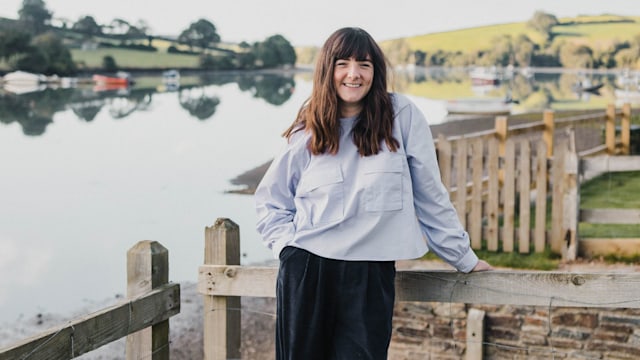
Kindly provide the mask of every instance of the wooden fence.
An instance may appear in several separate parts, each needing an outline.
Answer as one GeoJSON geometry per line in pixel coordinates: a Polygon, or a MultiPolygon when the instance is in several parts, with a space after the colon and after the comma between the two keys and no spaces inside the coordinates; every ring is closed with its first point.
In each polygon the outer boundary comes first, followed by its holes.
{"type": "MultiPolygon", "coordinates": [[[[396,301],[438,302],[449,303],[482,304],[525,306],[593,308],[640,308],[640,273],[576,273],[521,271],[495,271],[465,274],[453,271],[406,271],[397,272],[396,283],[396,301]]],[[[241,333],[239,298],[243,296],[260,297],[275,297],[277,267],[240,266],[239,246],[240,242],[238,226],[229,219],[218,219],[214,225],[205,229],[205,264],[199,267],[198,292],[204,296],[205,305],[204,326],[204,356],[205,360],[240,359],[241,333]]],[[[467,319],[467,359],[482,359],[484,316],[470,310],[467,319]]]]}
{"type": "Polygon", "coordinates": [[[69,359],[77,357],[126,336],[126,359],[169,359],[169,318],[180,313],[180,285],[168,283],[168,251],[161,244],[151,241],[141,241],[127,252],[127,300],[121,303],[71,321],[63,325],[41,333],[0,350],[0,360],[46,360],[69,359]]]}
{"type": "MultiPolygon", "coordinates": [[[[640,235],[635,238],[597,238],[579,239],[579,252],[586,257],[593,257],[614,254],[622,256],[635,256],[640,254],[640,235]]],[[[585,158],[580,160],[579,165],[579,170],[580,174],[592,172],[597,174],[602,173],[624,172],[629,171],[640,171],[640,156],[612,156],[606,155],[593,158],[585,158]]],[[[598,209],[590,209],[578,208],[578,223],[613,224],[640,224],[640,209],[620,209],[616,208],[598,209]]]]}
{"type": "Polygon", "coordinates": [[[558,118],[553,111],[545,111],[541,120],[511,125],[509,118],[502,116],[496,118],[494,129],[482,132],[446,138],[442,136],[437,139],[437,151],[442,180],[448,189],[461,221],[469,231],[473,248],[494,251],[527,253],[544,251],[547,247],[569,259],[575,258],[577,249],[577,186],[580,180],[578,172],[579,159],[603,154],[614,155],[627,155],[630,149],[630,125],[632,112],[629,104],[625,104],[619,112],[614,105],[609,105],[606,111],[558,118]]]}

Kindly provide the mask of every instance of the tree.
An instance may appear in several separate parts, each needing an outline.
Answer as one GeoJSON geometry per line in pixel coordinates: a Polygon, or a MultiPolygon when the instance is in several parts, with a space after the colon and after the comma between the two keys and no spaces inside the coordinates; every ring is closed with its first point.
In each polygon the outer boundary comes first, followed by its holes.
{"type": "Polygon", "coordinates": [[[540,11],[536,11],[531,19],[527,23],[527,25],[537,31],[546,36],[546,39],[550,39],[552,27],[559,24],[558,19],[554,15],[550,14],[540,11]]]}
{"type": "Polygon", "coordinates": [[[59,38],[54,34],[49,32],[34,37],[28,47],[22,51],[13,55],[8,63],[12,69],[21,70],[37,73],[43,73],[49,75],[55,74],[65,76],[75,74],[77,70],[69,51],[59,38]]]}
{"type": "Polygon", "coordinates": [[[522,67],[527,67],[531,65],[531,61],[534,53],[536,49],[536,45],[524,34],[520,34],[516,39],[513,44],[514,48],[514,55],[515,65],[522,67]]]}
{"type": "Polygon", "coordinates": [[[193,23],[179,35],[178,40],[179,43],[187,44],[192,50],[195,45],[205,49],[220,42],[220,37],[217,32],[216,27],[209,21],[205,19],[200,19],[193,23]]]}
{"type": "Polygon", "coordinates": [[[52,13],[47,9],[43,0],[23,0],[22,6],[18,12],[20,21],[25,25],[26,29],[32,30],[36,34],[43,32],[48,24],[52,17],[52,13]]]}
{"type": "Polygon", "coordinates": [[[77,22],[73,24],[72,29],[85,35],[90,36],[101,35],[102,31],[101,27],[100,27],[92,16],[85,16],[80,18],[77,22]]]}
{"type": "Polygon", "coordinates": [[[561,63],[563,67],[572,68],[593,68],[594,61],[593,54],[593,50],[589,46],[570,43],[562,47],[559,54],[559,58],[561,63]]]}
{"type": "Polygon", "coordinates": [[[32,38],[30,34],[24,31],[15,29],[8,29],[4,31],[0,31],[0,59],[8,60],[13,56],[17,54],[22,53],[29,51],[30,47],[29,45],[32,38]]]}
{"type": "Polygon", "coordinates": [[[256,67],[269,68],[285,65],[293,65],[296,61],[296,54],[294,49],[289,42],[289,41],[280,35],[273,35],[265,40],[264,42],[258,42],[254,44],[253,51],[256,57],[256,67]]]}

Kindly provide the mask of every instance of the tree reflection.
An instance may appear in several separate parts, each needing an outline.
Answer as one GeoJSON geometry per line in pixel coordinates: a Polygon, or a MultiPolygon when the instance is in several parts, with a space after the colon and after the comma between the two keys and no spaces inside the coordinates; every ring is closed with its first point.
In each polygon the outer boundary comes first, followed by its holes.
{"type": "Polygon", "coordinates": [[[295,82],[292,75],[279,75],[268,74],[264,75],[255,76],[247,77],[249,76],[242,77],[237,80],[239,88],[244,91],[250,91],[254,97],[263,99],[270,104],[279,106],[285,103],[290,98],[294,91],[295,87],[295,82]]]}
{"type": "Polygon", "coordinates": [[[0,98],[0,122],[8,124],[15,122],[21,125],[24,134],[30,136],[37,136],[41,135],[45,132],[48,125],[53,122],[53,116],[56,112],[64,110],[66,104],[69,100],[71,93],[67,89],[59,90],[45,89],[47,90],[18,95],[12,94],[3,94],[0,98]]]}
{"type": "Polygon", "coordinates": [[[195,88],[181,89],[179,92],[179,102],[182,108],[186,110],[193,116],[200,120],[206,120],[214,115],[217,107],[220,103],[220,99],[216,96],[207,94],[204,87],[193,87],[195,88]]]}

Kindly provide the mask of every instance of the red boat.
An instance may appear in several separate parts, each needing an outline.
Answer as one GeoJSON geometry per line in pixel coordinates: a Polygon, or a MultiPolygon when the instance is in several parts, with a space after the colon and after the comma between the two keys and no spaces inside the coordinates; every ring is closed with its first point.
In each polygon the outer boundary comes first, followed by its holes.
{"type": "Polygon", "coordinates": [[[120,72],[115,76],[109,76],[97,74],[93,75],[92,79],[96,85],[105,86],[125,87],[134,84],[129,74],[124,72],[120,72]]]}

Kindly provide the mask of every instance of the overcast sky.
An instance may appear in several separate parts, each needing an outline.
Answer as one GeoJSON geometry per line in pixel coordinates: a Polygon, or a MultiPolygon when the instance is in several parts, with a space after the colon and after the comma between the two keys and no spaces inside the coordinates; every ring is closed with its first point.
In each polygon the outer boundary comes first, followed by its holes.
{"type": "MultiPolygon", "coordinates": [[[[640,0],[444,0],[440,1],[420,0],[378,0],[360,1],[338,0],[226,0],[222,1],[202,0],[157,0],[153,1],[133,0],[45,0],[45,4],[54,16],[75,21],[85,15],[92,15],[99,24],[106,24],[115,18],[121,18],[133,24],[143,19],[150,27],[152,34],[165,35],[177,35],[198,19],[205,18],[214,24],[223,41],[261,41],[274,34],[281,34],[295,46],[306,45],[321,45],[328,35],[338,28],[346,26],[358,26],[363,28],[378,40],[386,40],[400,37],[494,24],[527,21],[537,9],[561,17],[568,16],[610,14],[640,16],[640,0]]],[[[2,0],[0,16],[16,19],[23,0],[2,0]]]]}

